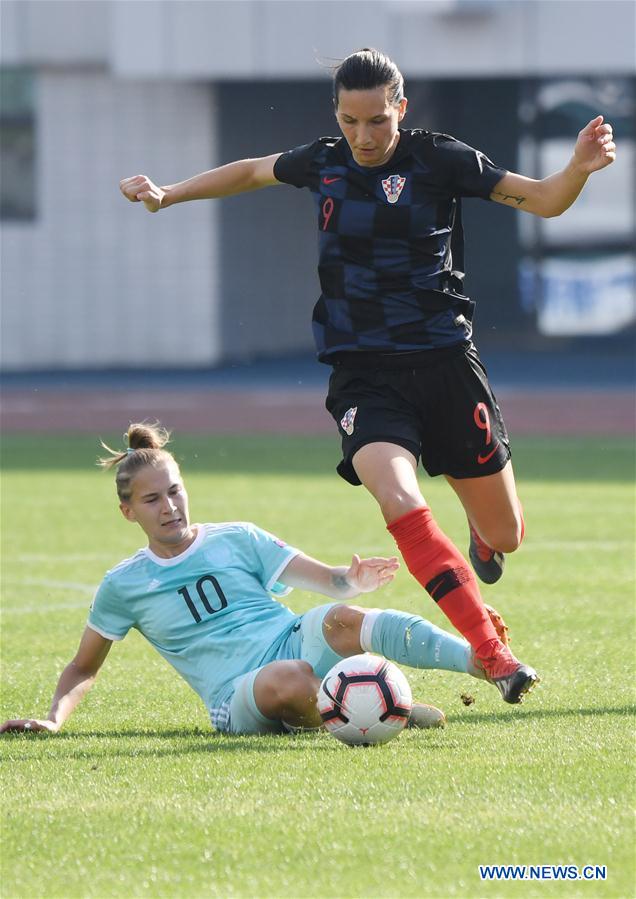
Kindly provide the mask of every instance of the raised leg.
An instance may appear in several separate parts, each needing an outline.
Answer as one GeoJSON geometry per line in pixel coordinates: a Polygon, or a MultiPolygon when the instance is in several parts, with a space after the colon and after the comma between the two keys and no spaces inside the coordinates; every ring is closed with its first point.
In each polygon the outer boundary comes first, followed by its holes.
{"type": "Polygon", "coordinates": [[[478,478],[456,479],[447,476],[447,480],[456,493],[462,504],[469,520],[483,542],[493,549],[503,553],[513,553],[520,545],[523,535],[523,521],[512,465],[509,460],[505,467],[498,473],[478,478]]]}

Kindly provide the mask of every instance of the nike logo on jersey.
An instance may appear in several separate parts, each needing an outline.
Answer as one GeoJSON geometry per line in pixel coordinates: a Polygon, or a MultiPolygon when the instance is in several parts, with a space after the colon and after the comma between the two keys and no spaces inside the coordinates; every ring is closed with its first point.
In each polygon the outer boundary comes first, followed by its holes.
{"type": "Polygon", "coordinates": [[[497,450],[500,443],[497,441],[494,446],[492,450],[488,453],[484,455],[480,454],[478,455],[477,460],[478,464],[484,464],[488,462],[493,456],[497,450]]]}
{"type": "Polygon", "coordinates": [[[327,185],[333,183],[337,181],[342,180],[342,177],[338,176],[339,177],[334,177],[330,178],[326,177],[323,177],[323,183],[327,185]]]}

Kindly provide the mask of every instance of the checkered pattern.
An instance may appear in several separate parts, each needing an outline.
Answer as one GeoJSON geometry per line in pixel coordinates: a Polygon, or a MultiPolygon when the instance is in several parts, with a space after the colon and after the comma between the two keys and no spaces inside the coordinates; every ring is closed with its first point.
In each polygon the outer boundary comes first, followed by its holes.
{"type": "Polygon", "coordinates": [[[507,174],[481,153],[447,135],[417,130],[402,130],[398,148],[386,166],[367,168],[357,165],[344,138],[324,138],[281,154],[273,171],[279,181],[311,190],[317,208],[319,235],[319,272],[322,294],[314,309],[313,326],[319,358],[327,363],[333,353],[355,350],[389,352],[421,350],[450,346],[470,338],[473,303],[460,293],[465,269],[460,198],[473,196],[488,199],[495,185],[507,174]],[[387,182],[394,192],[387,194],[387,182]]]}
{"type": "Polygon", "coordinates": [[[214,728],[219,731],[224,732],[229,729],[230,715],[230,703],[227,702],[222,704],[219,708],[213,708],[209,710],[211,723],[214,728]]]}

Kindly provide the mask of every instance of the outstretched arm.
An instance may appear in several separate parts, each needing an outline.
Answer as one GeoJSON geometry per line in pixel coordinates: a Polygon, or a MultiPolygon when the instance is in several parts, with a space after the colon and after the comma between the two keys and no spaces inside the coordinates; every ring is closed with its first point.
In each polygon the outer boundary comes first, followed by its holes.
{"type": "Polygon", "coordinates": [[[285,585],[319,593],[338,600],[350,600],[362,593],[372,592],[392,581],[399,564],[396,557],[386,558],[378,557],[362,559],[354,553],[350,567],[342,566],[332,567],[301,553],[292,559],[278,579],[285,585]]]}
{"type": "Polygon", "coordinates": [[[96,676],[110,649],[113,642],[102,637],[90,628],[86,627],[75,657],[66,667],[60,676],[47,719],[36,719],[32,718],[7,720],[0,727],[0,733],[22,731],[44,731],[57,732],[68,718],[78,704],[94,683],[96,676]]]}
{"type": "Polygon", "coordinates": [[[578,136],[572,157],[566,167],[559,172],[540,180],[531,179],[509,171],[496,185],[491,195],[493,201],[544,217],[552,217],[560,215],[574,203],[584,186],[590,174],[608,166],[615,160],[616,151],[611,124],[603,122],[603,116],[599,115],[588,123],[578,136]]]}
{"type": "Polygon", "coordinates": [[[273,170],[275,162],[281,154],[274,154],[267,157],[239,160],[194,176],[176,184],[158,187],[147,176],[139,175],[124,179],[120,183],[120,189],[124,196],[132,202],[143,202],[148,211],[155,212],[172,205],[192,200],[220,198],[255,190],[280,183],[274,176],[273,170]]]}

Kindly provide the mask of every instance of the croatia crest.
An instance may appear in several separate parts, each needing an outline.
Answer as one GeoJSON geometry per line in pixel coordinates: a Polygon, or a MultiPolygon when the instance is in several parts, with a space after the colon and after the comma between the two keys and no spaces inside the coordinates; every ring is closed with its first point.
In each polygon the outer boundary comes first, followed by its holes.
{"type": "Polygon", "coordinates": [[[387,178],[382,180],[382,186],[388,201],[391,204],[395,204],[399,198],[407,178],[396,174],[395,175],[391,175],[387,178]]]}
{"type": "Polygon", "coordinates": [[[344,432],[349,436],[353,435],[354,427],[354,422],[357,411],[357,407],[352,407],[346,412],[344,416],[341,420],[340,424],[344,432]]]}

